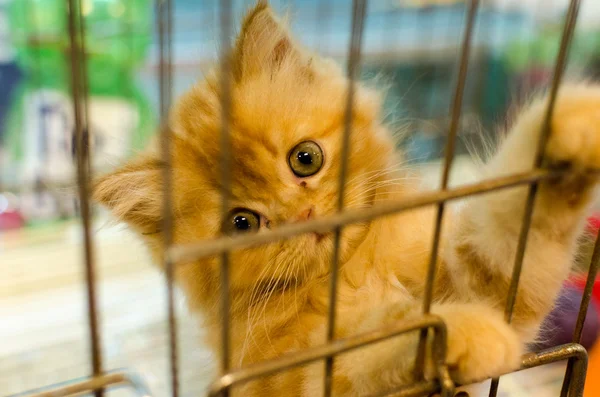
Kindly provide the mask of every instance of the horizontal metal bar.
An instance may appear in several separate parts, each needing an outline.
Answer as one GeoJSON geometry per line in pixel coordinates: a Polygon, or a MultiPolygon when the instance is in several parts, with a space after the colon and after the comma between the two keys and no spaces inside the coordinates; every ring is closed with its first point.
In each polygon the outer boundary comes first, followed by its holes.
{"type": "Polygon", "coordinates": [[[568,343],[543,350],[537,353],[530,353],[523,356],[522,362],[520,370],[528,369],[565,360],[565,359],[574,358],[583,362],[587,365],[588,354],[585,348],[579,344],[573,343],[568,343]]]}
{"type": "Polygon", "coordinates": [[[368,209],[349,209],[325,218],[295,224],[285,225],[275,230],[256,234],[250,234],[233,237],[222,237],[215,239],[202,241],[193,244],[173,246],[168,253],[173,263],[192,261],[197,259],[222,253],[233,249],[246,248],[293,237],[301,234],[314,232],[325,233],[343,225],[368,221],[379,217],[386,216],[411,209],[485,193],[526,184],[564,175],[566,171],[538,169],[529,172],[515,174],[503,177],[486,180],[478,183],[444,191],[426,192],[407,197],[406,199],[379,204],[368,209]]]}
{"type": "Polygon", "coordinates": [[[587,371],[588,355],[586,349],[578,344],[573,343],[564,345],[553,347],[535,355],[530,355],[523,360],[523,369],[538,366],[542,364],[557,362],[568,358],[571,371],[568,375],[569,379],[568,386],[563,380],[563,389],[560,394],[564,393],[570,397],[583,397],[587,371]]]}
{"type": "Polygon", "coordinates": [[[440,317],[433,315],[427,315],[413,320],[408,320],[397,326],[380,329],[348,338],[335,340],[334,342],[294,353],[288,354],[276,359],[266,361],[225,374],[214,382],[210,388],[209,396],[219,396],[224,390],[228,390],[233,386],[241,384],[263,376],[267,376],[278,372],[310,363],[322,359],[346,352],[359,347],[375,343],[409,332],[425,328],[434,328],[434,336],[433,353],[439,372],[444,373],[443,362],[445,358],[446,336],[446,325],[440,317]]]}
{"type": "MultiPolygon", "coordinates": [[[[584,347],[578,344],[572,343],[557,346],[546,349],[537,353],[530,353],[526,354],[522,357],[521,366],[516,372],[569,359],[573,361],[576,369],[573,373],[574,377],[573,390],[574,394],[570,397],[582,397],[586,374],[588,357],[587,353],[584,347]]],[[[369,397],[379,397],[392,395],[396,397],[414,397],[428,395],[439,392],[439,383],[430,381],[385,391],[369,397]]],[[[467,385],[455,385],[458,387],[467,385]]],[[[482,379],[478,381],[483,381],[486,379],[482,379]]],[[[472,383],[478,383],[477,381],[472,383]]]]}
{"type": "Polygon", "coordinates": [[[102,375],[83,378],[52,385],[21,393],[8,396],[9,397],[73,397],[104,389],[112,388],[125,387],[133,389],[138,397],[151,397],[151,393],[140,377],[136,373],[119,371],[106,373],[102,375]]]}

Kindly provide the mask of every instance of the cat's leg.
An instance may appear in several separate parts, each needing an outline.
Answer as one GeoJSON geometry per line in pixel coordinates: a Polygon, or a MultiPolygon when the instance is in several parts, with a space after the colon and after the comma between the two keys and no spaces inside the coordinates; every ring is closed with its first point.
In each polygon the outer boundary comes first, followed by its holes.
{"type": "MultiPolygon", "coordinates": [[[[459,383],[466,383],[505,373],[518,367],[522,351],[521,343],[513,329],[504,322],[501,312],[479,304],[448,304],[433,305],[432,312],[443,318],[447,328],[447,362],[452,378],[459,383]]],[[[419,331],[414,331],[375,344],[362,347],[336,357],[334,367],[334,395],[366,395],[387,390],[414,382],[413,374],[419,337],[419,331]]],[[[421,303],[414,302],[409,304],[400,304],[374,311],[353,327],[351,334],[361,333],[383,328],[413,318],[421,317],[421,303]]],[[[307,370],[304,395],[308,396],[321,395],[323,384],[323,363],[315,363],[307,370]]],[[[435,372],[432,363],[427,361],[426,377],[431,378],[435,372]]],[[[315,343],[322,343],[322,333],[318,333],[315,343]]]]}
{"type": "MultiPolygon", "coordinates": [[[[550,310],[566,276],[568,275],[585,217],[592,202],[598,178],[589,171],[600,169],[600,85],[570,85],[560,89],[550,126],[550,134],[545,154],[546,165],[550,167],[569,167],[573,173],[561,178],[540,183],[534,208],[530,232],[525,254],[512,322],[526,342],[534,337],[540,323],[550,310]]],[[[522,222],[528,187],[518,187],[473,198],[453,217],[444,233],[447,237],[443,255],[448,277],[452,279],[455,292],[471,300],[486,300],[501,309],[505,304],[516,254],[517,242],[522,222]]],[[[547,105],[547,97],[533,102],[519,114],[505,141],[485,169],[486,178],[528,171],[532,168],[547,105]]]]}

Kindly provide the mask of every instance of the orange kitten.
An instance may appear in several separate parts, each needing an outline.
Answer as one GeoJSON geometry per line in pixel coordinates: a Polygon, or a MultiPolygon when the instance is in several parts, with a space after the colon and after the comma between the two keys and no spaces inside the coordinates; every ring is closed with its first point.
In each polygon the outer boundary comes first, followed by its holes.
{"type": "MultiPolygon", "coordinates": [[[[246,17],[233,53],[231,137],[232,159],[232,196],[229,222],[222,226],[219,170],[220,92],[218,67],[180,99],[172,113],[174,225],[174,242],[181,244],[216,238],[225,233],[267,233],[281,225],[335,214],[347,80],[337,65],[307,52],[295,43],[264,1],[259,1],[246,17]]],[[[569,271],[575,247],[597,180],[583,174],[587,169],[600,167],[600,87],[577,85],[562,88],[557,102],[547,154],[548,163],[570,164],[577,174],[540,185],[512,325],[504,323],[502,313],[510,280],[527,188],[519,187],[467,200],[463,208],[447,213],[438,267],[433,312],[445,319],[448,329],[447,361],[457,382],[479,380],[517,368],[526,343],[533,339],[569,271]]],[[[325,342],[329,270],[333,244],[332,234],[311,234],[231,253],[232,366],[237,368],[325,342]]],[[[430,207],[343,228],[336,337],[345,337],[419,316],[433,229],[434,210],[430,207]]],[[[345,204],[351,208],[368,208],[384,200],[400,199],[415,190],[403,176],[393,140],[380,119],[379,94],[357,84],[345,204]]],[[[154,146],[145,153],[98,181],[93,197],[138,232],[159,263],[161,259],[162,163],[154,146]]],[[[413,333],[339,356],[335,361],[334,388],[335,395],[368,394],[410,382],[418,336],[413,333]]],[[[487,178],[531,169],[546,104],[543,97],[522,110],[503,145],[484,170],[487,178]]],[[[219,258],[210,258],[177,267],[176,280],[187,296],[190,310],[204,313],[211,346],[219,351],[219,258]]],[[[263,378],[239,389],[242,396],[283,395],[313,396],[321,394],[323,363],[263,378]]]]}

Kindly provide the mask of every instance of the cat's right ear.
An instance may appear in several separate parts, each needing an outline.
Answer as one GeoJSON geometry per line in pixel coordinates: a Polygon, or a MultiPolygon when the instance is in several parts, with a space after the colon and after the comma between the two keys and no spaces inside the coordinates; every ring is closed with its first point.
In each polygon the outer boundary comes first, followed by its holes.
{"type": "Polygon", "coordinates": [[[92,195],[94,200],[109,209],[118,220],[127,223],[139,232],[149,234],[157,232],[161,226],[162,218],[161,214],[162,204],[162,171],[165,165],[158,157],[151,154],[147,154],[130,161],[115,171],[101,177],[94,183],[92,195]]]}
{"type": "Polygon", "coordinates": [[[302,61],[302,55],[300,49],[293,39],[284,23],[278,19],[266,0],[259,0],[255,6],[251,9],[243,20],[241,30],[234,49],[232,69],[237,82],[259,73],[271,73],[285,66],[299,66],[302,61]]]}

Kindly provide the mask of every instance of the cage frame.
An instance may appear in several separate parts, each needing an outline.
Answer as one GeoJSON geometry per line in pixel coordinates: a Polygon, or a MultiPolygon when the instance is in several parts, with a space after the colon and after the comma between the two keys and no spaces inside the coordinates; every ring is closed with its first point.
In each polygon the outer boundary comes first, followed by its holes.
{"type": "MultiPolygon", "coordinates": [[[[256,378],[316,361],[325,361],[324,396],[330,396],[333,363],[335,355],[409,332],[420,331],[420,347],[416,357],[416,369],[422,369],[425,355],[424,342],[428,332],[433,332],[433,353],[438,377],[432,381],[420,378],[417,383],[391,391],[382,391],[382,395],[413,396],[436,392],[451,397],[457,386],[450,377],[445,361],[446,328],[443,321],[430,312],[437,259],[446,202],[508,188],[525,185],[529,187],[504,314],[507,322],[511,321],[538,184],[567,172],[542,168],[544,147],[548,138],[552,113],[565,68],[581,0],[570,0],[549,92],[549,100],[533,168],[527,172],[485,180],[472,184],[454,188],[448,186],[460,116],[475,21],[480,0],[466,0],[466,19],[460,53],[458,76],[451,103],[449,132],[443,164],[440,189],[358,211],[344,208],[343,195],[346,181],[347,161],[352,130],[352,107],[357,70],[361,61],[362,40],[367,0],[353,0],[352,28],[347,69],[348,85],[337,204],[338,212],[332,216],[284,226],[268,233],[219,238],[187,245],[174,245],[171,189],[170,132],[167,124],[172,92],[172,0],[155,0],[156,20],[159,43],[159,83],[162,159],[164,163],[163,242],[166,252],[164,262],[166,276],[171,396],[179,397],[177,324],[175,315],[173,274],[175,266],[186,261],[217,255],[221,256],[221,357],[220,374],[210,387],[209,397],[228,396],[231,388],[256,378]],[[327,343],[235,370],[230,370],[229,319],[229,252],[236,248],[245,248],[268,243],[306,233],[324,231],[336,233],[331,264],[327,324],[327,343]],[[436,204],[435,228],[427,274],[421,319],[405,321],[395,326],[341,339],[335,338],[334,331],[340,236],[343,226],[421,207],[436,204]]],[[[90,154],[87,148],[87,98],[84,23],[78,0],[65,0],[68,6],[69,57],[71,72],[71,91],[75,121],[77,180],[84,240],[83,248],[92,376],[17,394],[12,397],[66,397],[92,392],[99,397],[110,387],[121,386],[130,388],[139,396],[150,397],[150,392],[138,375],[125,371],[106,371],[103,366],[100,327],[98,316],[93,237],[91,231],[92,214],[89,196],[91,175],[90,154]]],[[[587,352],[580,344],[583,327],[600,261],[600,235],[595,243],[572,343],[524,355],[520,370],[568,359],[561,396],[583,396],[587,364],[587,352]]],[[[221,134],[222,217],[227,215],[230,185],[229,123],[231,104],[230,50],[232,29],[232,0],[220,0],[221,69],[222,105],[221,134]]],[[[496,397],[499,379],[493,379],[489,395],[496,397]]]]}

